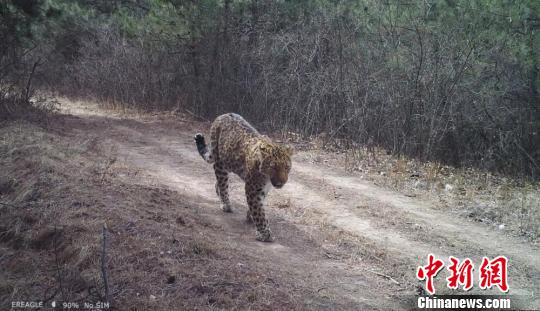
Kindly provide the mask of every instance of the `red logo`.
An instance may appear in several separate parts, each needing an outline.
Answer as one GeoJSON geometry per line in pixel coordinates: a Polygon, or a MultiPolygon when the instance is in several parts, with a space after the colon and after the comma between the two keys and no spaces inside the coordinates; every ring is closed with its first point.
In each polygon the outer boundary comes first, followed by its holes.
{"type": "Polygon", "coordinates": [[[491,261],[486,257],[483,257],[482,264],[480,268],[480,289],[486,289],[490,288],[495,285],[499,287],[502,292],[507,292],[509,288],[507,281],[507,265],[508,261],[506,257],[502,256],[498,256],[491,261]]]}
{"type": "Polygon", "coordinates": [[[467,258],[460,264],[458,259],[450,255],[449,259],[451,263],[447,269],[450,271],[451,275],[447,279],[447,287],[451,289],[457,289],[459,285],[463,285],[463,289],[466,291],[473,287],[473,272],[474,266],[471,260],[467,258]]]}
{"type": "MultiPolygon", "coordinates": [[[[484,256],[479,271],[479,287],[482,289],[489,289],[496,285],[501,292],[507,292],[509,289],[507,278],[508,259],[504,256],[499,256],[491,260],[484,256]]],[[[466,258],[462,261],[450,255],[449,260],[450,263],[447,268],[449,275],[446,279],[448,288],[453,289],[458,289],[461,285],[465,291],[469,290],[473,287],[474,277],[473,273],[474,269],[474,265],[471,259],[466,258]]],[[[435,294],[434,279],[443,268],[445,264],[442,260],[435,258],[433,254],[428,254],[428,262],[426,266],[418,266],[416,277],[420,280],[426,280],[426,290],[431,295],[435,294]]]]}
{"type": "Polygon", "coordinates": [[[444,262],[438,259],[434,261],[434,256],[431,254],[429,254],[428,259],[428,263],[425,267],[419,266],[417,273],[417,278],[421,280],[426,279],[426,288],[428,292],[432,295],[436,292],[433,283],[433,279],[444,266],[444,262]]]}

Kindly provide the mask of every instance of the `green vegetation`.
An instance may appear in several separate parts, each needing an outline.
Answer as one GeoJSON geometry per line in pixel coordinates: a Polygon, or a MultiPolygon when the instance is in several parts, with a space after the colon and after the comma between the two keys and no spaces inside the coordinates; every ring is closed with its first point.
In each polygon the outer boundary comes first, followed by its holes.
{"type": "Polygon", "coordinates": [[[28,101],[34,88],[56,92],[70,96],[97,98],[105,103],[147,110],[164,109],[186,109],[209,118],[226,111],[236,111],[262,127],[311,135],[327,133],[330,138],[343,138],[356,143],[374,142],[393,153],[440,161],[459,166],[474,166],[538,179],[540,175],[540,75],[540,2],[535,0],[447,0],[431,1],[321,0],[311,1],[203,0],[199,1],[175,0],[72,0],[1,0],[0,5],[0,112],[5,114],[28,101]]]}

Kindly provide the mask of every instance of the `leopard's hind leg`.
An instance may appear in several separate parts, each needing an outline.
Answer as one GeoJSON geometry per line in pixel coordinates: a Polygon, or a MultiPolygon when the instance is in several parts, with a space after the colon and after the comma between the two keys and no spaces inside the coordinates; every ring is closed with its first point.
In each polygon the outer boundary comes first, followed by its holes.
{"type": "Polygon", "coordinates": [[[217,163],[214,164],[214,169],[216,177],[216,194],[220,197],[222,210],[225,212],[232,212],[232,209],[230,201],[228,192],[229,184],[228,172],[222,166],[217,163]]]}

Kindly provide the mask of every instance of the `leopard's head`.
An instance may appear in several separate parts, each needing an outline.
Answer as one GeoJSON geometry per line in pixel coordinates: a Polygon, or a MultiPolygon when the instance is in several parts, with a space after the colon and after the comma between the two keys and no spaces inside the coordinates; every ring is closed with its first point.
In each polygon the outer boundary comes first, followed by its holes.
{"type": "Polygon", "coordinates": [[[291,158],[293,151],[290,146],[269,142],[263,142],[258,145],[259,157],[259,171],[270,178],[270,181],[275,188],[281,188],[287,182],[289,173],[291,168],[291,158]]]}

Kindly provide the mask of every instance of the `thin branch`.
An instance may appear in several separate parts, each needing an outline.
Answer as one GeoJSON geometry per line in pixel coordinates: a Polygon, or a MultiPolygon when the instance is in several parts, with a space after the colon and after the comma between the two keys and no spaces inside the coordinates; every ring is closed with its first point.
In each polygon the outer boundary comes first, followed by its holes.
{"type": "Polygon", "coordinates": [[[58,255],[58,233],[56,225],[55,224],[54,231],[54,237],[53,241],[54,245],[55,265],[56,265],[57,277],[58,279],[60,292],[62,296],[62,300],[66,299],[63,286],[62,277],[62,271],[59,260],[58,255]]]}
{"type": "Polygon", "coordinates": [[[186,112],[192,116],[201,120],[206,121],[211,121],[201,116],[194,113],[187,109],[185,109],[186,112]]]}
{"type": "Polygon", "coordinates": [[[329,141],[332,141],[334,138],[338,133],[345,125],[353,120],[363,112],[364,111],[358,111],[352,116],[345,120],[343,123],[330,133],[329,137],[323,144],[322,148],[324,149],[329,141]]]}
{"type": "Polygon", "coordinates": [[[531,162],[536,168],[540,170],[540,166],[536,163],[535,159],[528,153],[527,152],[518,142],[514,141],[514,143],[523,153],[531,162]]]}
{"type": "Polygon", "coordinates": [[[34,75],[36,69],[40,64],[40,62],[41,58],[37,58],[39,59],[33,64],[32,70],[29,76],[26,87],[25,100],[27,101],[29,100],[31,85],[32,79],[34,75]]]}
{"type": "Polygon", "coordinates": [[[388,279],[394,283],[395,284],[400,285],[400,283],[390,276],[382,273],[371,270],[365,270],[367,271],[377,275],[388,279]]]}
{"type": "Polygon", "coordinates": [[[1,202],[0,201],[0,205],[2,205],[8,207],[14,208],[18,208],[19,206],[7,203],[1,202]]]}
{"type": "Polygon", "coordinates": [[[109,287],[107,274],[106,265],[106,259],[107,233],[107,229],[106,224],[103,225],[102,234],[103,238],[101,258],[101,269],[104,286],[105,294],[105,300],[108,304],[110,302],[109,291],[109,287]]]}

